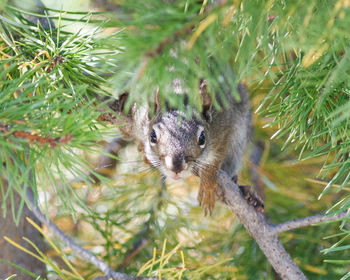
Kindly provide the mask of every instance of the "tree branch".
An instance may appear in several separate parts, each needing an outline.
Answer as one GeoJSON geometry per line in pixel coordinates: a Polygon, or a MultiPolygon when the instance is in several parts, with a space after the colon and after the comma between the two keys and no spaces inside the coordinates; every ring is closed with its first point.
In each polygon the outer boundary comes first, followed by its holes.
{"type": "Polygon", "coordinates": [[[17,138],[27,139],[30,143],[36,143],[40,145],[48,145],[52,148],[56,147],[59,144],[69,144],[70,142],[74,137],[74,136],[68,134],[61,137],[53,138],[49,136],[44,137],[32,132],[26,131],[10,131],[10,127],[1,123],[0,124],[0,133],[9,134],[10,134],[17,138]]]}
{"type": "Polygon", "coordinates": [[[254,238],[274,269],[280,276],[282,279],[291,280],[306,280],[307,278],[299,268],[293,261],[289,254],[285,250],[278,238],[278,233],[274,230],[274,226],[268,223],[263,215],[255,211],[254,207],[249,206],[240,193],[238,186],[231,180],[226,173],[220,170],[217,174],[218,176],[218,185],[217,194],[218,198],[230,208],[232,212],[236,215],[252,237],[254,238]]]}
{"type": "Polygon", "coordinates": [[[118,267],[118,270],[122,270],[121,271],[129,265],[134,257],[145,247],[148,245],[149,241],[149,234],[151,226],[151,225],[155,223],[156,217],[156,213],[162,206],[163,205],[162,198],[164,194],[166,187],[165,181],[165,177],[162,176],[161,181],[161,188],[157,195],[156,199],[154,202],[155,206],[151,208],[150,214],[150,218],[144,223],[142,230],[138,232],[134,237],[138,237],[135,242],[134,242],[132,247],[131,250],[127,251],[124,258],[122,262],[118,267]]]}
{"type": "MultiPolygon", "coordinates": [[[[225,172],[220,170],[217,174],[218,178],[217,198],[227,205],[234,214],[238,217],[249,233],[257,243],[274,269],[282,279],[291,280],[307,280],[307,278],[294,262],[281,243],[278,238],[278,234],[285,231],[321,222],[333,221],[347,217],[348,213],[345,211],[333,216],[329,216],[320,214],[300,219],[290,221],[276,225],[270,224],[262,214],[256,211],[254,207],[249,205],[243,197],[239,188],[228,176],[225,172]]],[[[76,255],[89,262],[106,274],[106,277],[98,277],[94,279],[106,279],[111,278],[115,280],[150,280],[156,278],[140,277],[133,277],[124,273],[116,272],[110,267],[87,250],[83,248],[63,232],[51,221],[47,218],[35,204],[33,194],[27,190],[27,201],[35,216],[44,224],[65,244],[71,248],[76,255]]]]}
{"type": "MultiPolygon", "coordinates": [[[[117,137],[113,139],[112,140],[112,141],[108,143],[104,149],[104,153],[100,155],[97,161],[98,165],[94,168],[94,172],[109,178],[112,174],[112,171],[114,171],[117,165],[118,161],[115,157],[117,157],[118,156],[121,149],[127,146],[129,142],[128,142],[121,138],[117,137]]],[[[98,177],[91,173],[88,176],[92,178],[94,183],[96,184],[100,183],[100,181],[98,177]]]]}
{"type": "Polygon", "coordinates": [[[328,222],[338,220],[345,218],[345,217],[350,218],[349,215],[348,211],[344,211],[334,215],[330,216],[328,215],[318,214],[316,215],[303,218],[291,220],[274,226],[274,231],[278,234],[282,232],[292,230],[298,228],[307,226],[323,222],[328,222]]]}
{"type": "MultiPolygon", "coordinates": [[[[345,217],[349,214],[345,211],[333,216],[317,215],[290,221],[276,225],[270,224],[262,214],[256,211],[253,206],[249,206],[246,200],[242,196],[240,189],[228,176],[225,172],[220,170],[218,173],[218,182],[217,197],[230,208],[231,211],[238,217],[249,233],[258,244],[272,266],[282,279],[291,280],[306,280],[307,278],[293,261],[291,257],[286,251],[278,238],[278,234],[285,231],[314,224],[320,222],[334,221],[345,217]]],[[[107,275],[107,277],[111,277],[116,280],[150,280],[156,278],[138,277],[133,277],[124,273],[116,272],[106,264],[91,253],[79,245],[58,228],[53,222],[47,219],[37,206],[35,206],[33,195],[27,191],[28,203],[36,217],[50,229],[61,241],[72,249],[75,254],[94,265],[107,275]]],[[[105,277],[98,277],[97,279],[109,279],[105,277]]]]}
{"type": "Polygon", "coordinates": [[[258,244],[272,266],[282,279],[291,280],[303,280],[307,279],[306,277],[299,268],[293,261],[291,257],[286,251],[278,238],[278,234],[285,231],[317,223],[337,220],[348,216],[347,210],[333,216],[329,216],[320,214],[300,219],[290,221],[276,225],[270,224],[263,215],[255,211],[254,207],[248,205],[241,194],[238,186],[231,180],[226,173],[220,170],[217,174],[218,176],[218,182],[217,197],[230,208],[233,213],[236,214],[249,233],[258,244]]]}
{"type": "Polygon", "coordinates": [[[94,265],[100,270],[107,275],[108,279],[113,278],[111,279],[118,280],[156,280],[155,278],[141,277],[133,277],[127,274],[123,273],[116,272],[110,267],[90,252],[79,245],[71,238],[68,236],[54,224],[51,220],[47,219],[45,215],[41,211],[35,204],[33,194],[27,190],[26,195],[28,204],[34,214],[38,219],[42,223],[46,225],[56,236],[58,238],[67,246],[71,248],[76,255],[94,265]]]}

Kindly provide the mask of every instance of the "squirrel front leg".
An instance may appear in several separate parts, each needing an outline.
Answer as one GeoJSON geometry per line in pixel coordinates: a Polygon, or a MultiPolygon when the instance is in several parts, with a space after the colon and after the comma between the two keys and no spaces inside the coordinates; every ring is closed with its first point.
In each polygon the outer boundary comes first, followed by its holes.
{"type": "Polygon", "coordinates": [[[198,200],[200,205],[203,209],[206,216],[209,211],[210,215],[211,215],[214,209],[215,203],[215,194],[217,186],[217,178],[216,174],[218,169],[214,168],[216,169],[212,169],[206,170],[201,174],[200,179],[200,185],[198,195],[198,200]]]}

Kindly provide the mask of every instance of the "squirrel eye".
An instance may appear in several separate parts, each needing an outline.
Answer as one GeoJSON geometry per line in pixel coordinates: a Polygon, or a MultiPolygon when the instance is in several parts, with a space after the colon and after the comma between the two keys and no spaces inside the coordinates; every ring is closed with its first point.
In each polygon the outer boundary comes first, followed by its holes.
{"type": "Polygon", "coordinates": [[[205,142],[205,135],[204,131],[202,131],[198,139],[198,145],[202,148],[204,148],[205,142]]]}
{"type": "Polygon", "coordinates": [[[150,134],[150,137],[151,143],[156,144],[157,142],[157,138],[156,133],[154,129],[153,128],[150,134]]]}

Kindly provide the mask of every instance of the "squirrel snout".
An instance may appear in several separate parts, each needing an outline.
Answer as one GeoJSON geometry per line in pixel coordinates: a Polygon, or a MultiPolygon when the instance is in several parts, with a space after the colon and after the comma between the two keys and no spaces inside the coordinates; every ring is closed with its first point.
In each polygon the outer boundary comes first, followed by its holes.
{"type": "Polygon", "coordinates": [[[165,164],[167,168],[177,174],[181,172],[186,169],[187,169],[188,165],[184,155],[180,154],[176,154],[174,155],[165,157],[165,164]]]}

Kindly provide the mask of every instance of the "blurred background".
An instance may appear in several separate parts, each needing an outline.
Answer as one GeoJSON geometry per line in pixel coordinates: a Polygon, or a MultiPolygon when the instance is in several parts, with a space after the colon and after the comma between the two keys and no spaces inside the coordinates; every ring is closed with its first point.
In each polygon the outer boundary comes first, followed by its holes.
{"type": "MultiPolygon", "coordinates": [[[[74,216],[54,191],[46,186],[47,181],[38,180],[39,197],[50,218],[65,232],[117,270],[129,273],[164,277],[168,279],[279,279],[257,245],[237,219],[223,204],[217,203],[212,216],[204,216],[197,200],[199,180],[193,176],[182,182],[169,182],[162,186],[159,172],[144,164],[143,157],[134,144],[121,141],[118,129],[110,125],[105,128],[106,136],[96,144],[94,151],[78,151],[79,155],[98,172],[110,178],[102,181],[95,177],[96,183],[87,185],[71,175],[66,174],[79,197],[87,205],[88,211],[78,203],[73,202],[74,216]],[[117,156],[114,160],[98,152],[105,150],[117,156]]],[[[349,188],[333,184],[330,189],[322,198],[317,199],[329,181],[338,170],[330,170],[325,177],[319,180],[319,172],[328,158],[327,154],[302,160],[298,160],[302,148],[292,144],[285,145],[287,136],[272,137],[280,128],[274,116],[263,110],[256,112],[268,95],[273,84],[271,80],[259,81],[260,75],[264,75],[263,68],[260,74],[252,74],[241,79],[249,89],[254,129],[254,135],[244,154],[244,163],[239,175],[239,185],[251,185],[265,202],[265,214],[273,224],[328,211],[340,198],[348,197],[349,188]]],[[[339,223],[330,223],[281,233],[281,240],[297,264],[310,279],[341,279],[349,270],[348,262],[331,263],[324,260],[348,260],[350,256],[349,250],[332,251],[326,255],[323,251],[339,241],[339,223]]],[[[113,11],[113,1],[64,0],[60,1],[42,0],[47,8],[65,11],[113,11]]],[[[71,249],[63,246],[44,225],[44,231],[57,244],[84,279],[90,279],[101,274],[97,269],[73,256],[71,249]]],[[[62,269],[68,268],[56,251],[49,248],[46,255],[62,269]]],[[[79,22],[66,25],[63,30],[75,33],[81,28],[93,28],[79,22]]],[[[51,268],[47,279],[62,279],[51,268]]],[[[60,184],[60,177],[56,174],[55,180],[60,184]]],[[[349,244],[345,238],[342,245],[349,244]]],[[[115,30],[109,29],[107,33],[115,30]]]]}
{"type": "MultiPolygon", "coordinates": [[[[153,250],[156,249],[158,258],[166,241],[168,252],[181,243],[181,249],[184,254],[185,265],[191,273],[184,279],[273,279],[277,278],[265,257],[240,223],[224,205],[217,203],[213,215],[205,217],[197,202],[199,179],[193,176],[184,182],[168,182],[164,190],[161,185],[159,172],[152,170],[143,163],[143,158],[135,146],[131,144],[120,151],[116,169],[108,170],[111,180],[108,185],[100,185],[88,190],[87,186],[76,184],[76,188],[94,214],[77,214],[77,223],[71,217],[53,196],[50,202],[50,216],[59,227],[72,236],[84,241],[84,246],[101,255],[113,267],[117,267],[128,273],[138,271],[140,267],[153,257],[153,250]]],[[[324,181],[316,179],[319,171],[325,161],[325,157],[301,161],[298,160],[299,151],[293,145],[282,150],[284,139],[270,139],[278,128],[277,126],[264,127],[274,119],[255,113],[253,119],[255,133],[253,141],[249,144],[244,156],[244,163],[239,178],[239,184],[254,186],[257,192],[265,201],[265,212],[272,223],[278,223],[323,212],[330,208],[339,196],[345,194],[332,191],[318,201],[318,197],[326,184],[324,181]],[[260,157],[258,165],[253,162],[260,157]]],[[[335,243],[335,238],[323,239],[337,232],[338,223],[303,228],[282,234],[281,239],[287,250],[310,279],[338,279],[347,272],[348,266],[324,263],[324,259],[346,259],[350,257],[350,253],[346,251],[335,253],[326,256],[320,252],[335,243]]],[[[113,1],[52,1],[43,1],[47,7],[72,11],[104,11],[113,6],[113,1]]],[[[255,112],[268,93],[269,85],[265,84],[257,88],[248,82],[252,111],[255,112]]],[[[164,267],[175,272],[183,266],[179,250],[164,267]]],[[[85,154],[86,158],[98,167],[100,159],[98,155],[85,154]]],[[[80,263],[84,276],[88,265],[80,263]]],[[[120,135],[116,129],[116,137],[120,135]]],[[[343,192],[349,192],[346,187],[343,192]]],[[[106,142],[111,142],[111,137],[106,142]]]]}

